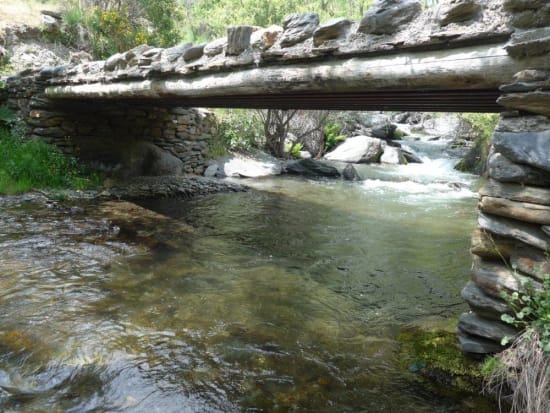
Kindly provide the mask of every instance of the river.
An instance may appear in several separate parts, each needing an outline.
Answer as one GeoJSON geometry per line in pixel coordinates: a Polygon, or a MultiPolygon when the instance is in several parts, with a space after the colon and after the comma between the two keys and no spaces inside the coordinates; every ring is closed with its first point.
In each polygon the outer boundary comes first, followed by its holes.
{"type": "Polygon", "coordinates": [[[188,200],[161,200],[145,202],[141,205],[171,218],[174,224],[159,228],[161,242],[146,248],[138,241],[148,238],[139,233],[124,234],[101,217],[91,217],[92,205],[61,206],[52,203],[38,209],[36,202],[3,200],[0,226],[0,411],[13,412],[449,412],[490,411],[482,398],[445,395],[426,385],[399,363],[399,332],[413,327],[455,326],[457,316],[467,308],[459,295],[469,276],[469,236],[475,225],[477,178],[451,169],[456,160],[445,155],[444,143],[421,141],[407,142],[426,162],[402,166],[359,166],[364,181],[354,182],[283,177],[244,181],[254,189],[243,193],[229,193],[188,200]]]}

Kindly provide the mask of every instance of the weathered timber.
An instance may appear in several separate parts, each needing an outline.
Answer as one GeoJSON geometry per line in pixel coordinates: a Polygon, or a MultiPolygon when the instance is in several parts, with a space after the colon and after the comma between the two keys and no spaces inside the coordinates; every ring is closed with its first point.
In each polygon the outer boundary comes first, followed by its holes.
{"type": "Polygon", "coordinates": [[[513,201],[503,198],[483,196],[479,203],[479,209],[484,212],[492,214],[520,220],[526,222],[538,224],[550,224],[550,207],[544,205],[513,201]]]}
{"type": "MultiPolygon", "coordinates": [[[[384,91],[469,90],[498,90],[498,86],[511,80],[514,74],[528,65],[550,66],[550,56],[543,56],[517,61],[509,57],[501,44],[493,47],[481,46],[450,50],[413,53],[376,57],[365,57],[342,60],[335,59],[304,64],[280,65],[244,69],[231,72],[206,73],[201,75],[173,77],[165,79],[149,79],[138,81],[123,81],[109,84],[99,83],[47,87],[46,94],[51,99],[149,99],[170,98],[189,106],[195,106],[200,99],[209,99],[210,106],[216,106],[218,102],[237,97],[246,97],[253,100],[253,107],[263,107],[264,101],[255,97],[261,95],[285,95],[290,98],[307,92],[310,103],[314,94],[325,93],[329,94],[384,91]]],[[[435,100],[421,109],[431,107],[438,111],[441,101],[435,100]]],[[[470,99],[469,106],[476,106],[470,99]]],[[[394,99],[401,100],[398,93],[394,99]]]]}

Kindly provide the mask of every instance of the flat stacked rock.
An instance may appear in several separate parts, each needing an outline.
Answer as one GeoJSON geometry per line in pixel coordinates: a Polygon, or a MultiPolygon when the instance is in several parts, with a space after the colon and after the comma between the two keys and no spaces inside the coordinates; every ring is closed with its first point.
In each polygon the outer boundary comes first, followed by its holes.
{"type": "MultiPolygon", "coordinates": [[[[544,277],[550,275],[550,262],[547,255],[550,251],[550,235],[548,229],[550,223],[550,72],[547,66],[517,73],[514,77],[514,81],[501,87],[503,94],[497,101],[509,111],[503,113],[494,133],[488,164],[489,180],[479,192],[479,227],[473,234],[471,251],[473,256],[472,279],[463,290],[462,296],[470,306],[471,312],[463,314],[458,324],[458,335],[463,351],[473,353],[488,353],[501,351],[500,343],[503,337],[513,337],[518,332],[500,321],[503,314],[512,312],[503,296],[518,292],[542,290],[544,277]]],[[[517,31],[506,48],[509,54],[518,59],[550,52],[550,27],[540,27],[540,19],[534,17],[535,1],[506,0],[505,7],[519,13],[518,20],[524,28],[530,15],[536,28],[517,31]]],[[[538,2],[543,14],[548,12],[545,1],[538,2]]]]}

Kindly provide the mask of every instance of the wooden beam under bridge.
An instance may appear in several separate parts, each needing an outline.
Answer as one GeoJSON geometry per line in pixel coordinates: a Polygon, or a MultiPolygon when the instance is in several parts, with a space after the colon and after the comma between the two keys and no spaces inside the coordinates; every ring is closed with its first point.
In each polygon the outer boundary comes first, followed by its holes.
{"type": "Polygon", "coordinates": [[[410,52],[397,55],[335,59],[306,63],[257,67],[235,68],[226,71],[204,72],[180,76],[172,74],[168,78],[154,77],[113,82],[51,86],[46,89],[46,96],[56,100],[103,101],[120,101],[195,107],[276,108],[356,110],[395,110],[497,112],[501,110],[496,103],[499,85],[511,82],[515,73],[526,68],[550,66],[550,56],[545,55],[523,60],[512,59],[501,44],[470,47],[441,51],[410,52]]]}

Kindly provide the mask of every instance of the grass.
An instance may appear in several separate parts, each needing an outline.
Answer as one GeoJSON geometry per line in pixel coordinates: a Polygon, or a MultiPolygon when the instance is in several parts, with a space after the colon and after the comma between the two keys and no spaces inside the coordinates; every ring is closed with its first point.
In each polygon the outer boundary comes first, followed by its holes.
{"type": "Polygon", "coordinates": [[[34,189],[85,189],[97,187],[101,184],[101,177],[96,174],[86,174],[74,158],[63,155],[59,149],[54,146],[41,141],[30,140],[22,137],[21,133],[17,131],[16,121],[6,116],[7,111],[1,110],[4,126],[0,126],[0,181],[0,194],[11,194],[24,192],[34,189]]]}
{"type": "MultiPolygon", "coordinates": [[[[508,401],[511,406],[510,413],[517,413],[527,412],[532,413],[546,413],[550,411],[550,359],[538,343],[538,332],[528,330],[515,340],[512,346],[497,355],[493,360],[486,363],[485,372],[487,378],[484,388],[485,392],[496,395],[499,401],[508,401]]],[[[499,409],[503,412],[503,405],[499,409]]]]}

